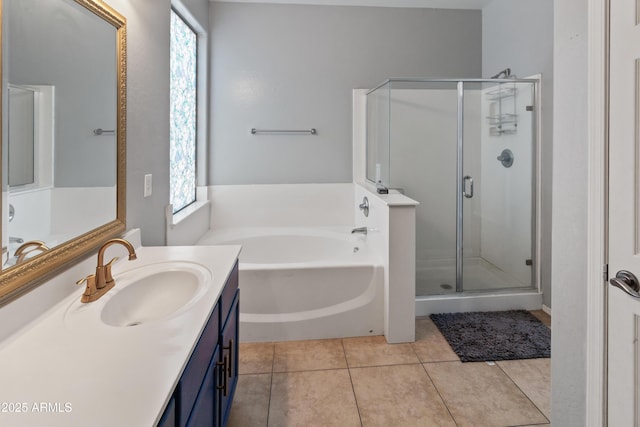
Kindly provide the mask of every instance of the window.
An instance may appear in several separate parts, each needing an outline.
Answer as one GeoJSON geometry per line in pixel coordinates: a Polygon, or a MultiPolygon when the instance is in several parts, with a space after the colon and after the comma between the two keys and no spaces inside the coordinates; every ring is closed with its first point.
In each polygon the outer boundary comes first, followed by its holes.
{"type": "Polygon", "coordinates": [[[197,101],[196,97],[197,79],[197,35],[177,13],[171,10],[170,73],[170,200],[174,214],[196,201],[196,137],[197,101]]]}

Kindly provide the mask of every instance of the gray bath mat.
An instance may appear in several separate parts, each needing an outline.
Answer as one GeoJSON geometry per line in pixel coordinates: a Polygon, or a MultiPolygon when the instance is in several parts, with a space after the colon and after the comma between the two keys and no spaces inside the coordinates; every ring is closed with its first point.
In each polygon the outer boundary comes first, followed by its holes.
{"type": "Polygon", "coordinates": [[[528,311],[522,310],[511,311],[432,314],[430,317],[442,333],[462,362],[469,362],[543,358],[550,358],[550,329],[528,311]]]}

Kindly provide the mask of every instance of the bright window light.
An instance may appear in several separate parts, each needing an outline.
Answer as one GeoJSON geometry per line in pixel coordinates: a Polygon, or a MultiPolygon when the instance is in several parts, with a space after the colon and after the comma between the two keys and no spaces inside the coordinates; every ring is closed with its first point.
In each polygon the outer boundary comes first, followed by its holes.
{"type": "Polygon", "coordinates": [[[197,45],[197,35],[185,22],[181,17],[172,10],[171,15],[170,72],[170,202],[173,207],[173,214],[196,201],[196,123],[197,111],[196,107],[197,45]]]}

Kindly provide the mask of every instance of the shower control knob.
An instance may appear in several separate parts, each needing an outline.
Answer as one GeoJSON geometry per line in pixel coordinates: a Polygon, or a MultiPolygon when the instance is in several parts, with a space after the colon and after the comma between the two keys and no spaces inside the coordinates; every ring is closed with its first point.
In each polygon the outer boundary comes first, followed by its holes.
{"type": "Polygon", "coordinates": [[[367,197],[366,196],[363,198],[363,202],[359,205],[359,209],[363,211],[365,217],[368,217],[369,211],[369,202],[367,197]]]}
{"type": "Polygon", "coordinates": [[[498,162],[499,160],[505,168],[508,168],[512,166],[514,159],[514,157],[512,151],[508,149],[504,149],[501,153],[497,158],[498,162]]]}

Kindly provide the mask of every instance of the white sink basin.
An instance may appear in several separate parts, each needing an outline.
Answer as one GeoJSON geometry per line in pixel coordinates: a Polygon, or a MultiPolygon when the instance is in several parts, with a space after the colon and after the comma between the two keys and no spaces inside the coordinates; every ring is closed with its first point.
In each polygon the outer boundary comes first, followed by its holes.
{"type": "MultiPolygon", "coordinates": [[[[87,331],[101,330],[100,327],[131,327],[148,324],[161,325],[163,321],[167,321],[183,313],[198,302],[207,292],[213,280],[213,275],[209,269],[202,264],[186,261],[166,261],[145,264],[120,272],[114,272],[115,287],[110,290],[98,300],[90,303],[81,303],[78,296],[67,309],[64,316],[66,325],[72,330],[87,331]]],[[[127,262],[124,266],[129,267],[127,262]]]]}
{"type": "MultiPolygon", "coordinates": [[[[180,268],[155,272],[138,279],[119,290],[105,305],[101,313],[101,318],[104,323],[113,326],[134,326],[167,317],[184,307],[194,299],[204,284],[200,273],[192,268],[188,269],[180,268]]],[[[120,284],[116,276],[116,287],[120,284]]]]}
{"type": "Polygon", "coordinates": [[[167,318],[183,310],[204,294],[206,281],[211,279],[211,274],[207,269],[197,264],[182,262],[169,262],[161,264],[149,265],[128,271],[115,276],[116,286],[108,293],[113,293],[102,309],[100,317],[105,324],[121,327],[138,325],[167,318]]]}

